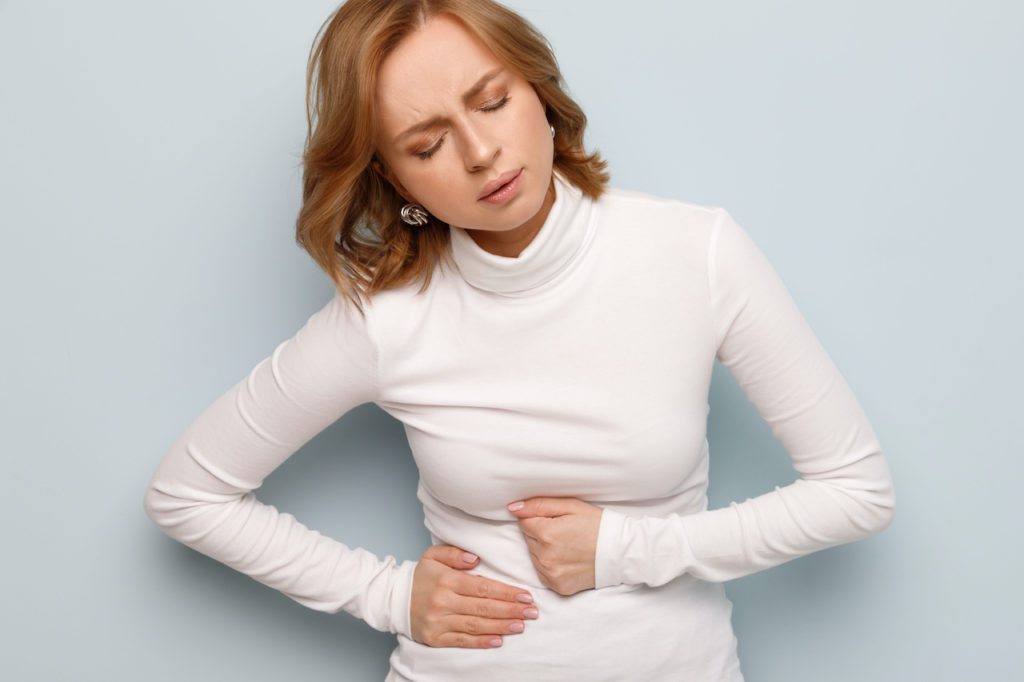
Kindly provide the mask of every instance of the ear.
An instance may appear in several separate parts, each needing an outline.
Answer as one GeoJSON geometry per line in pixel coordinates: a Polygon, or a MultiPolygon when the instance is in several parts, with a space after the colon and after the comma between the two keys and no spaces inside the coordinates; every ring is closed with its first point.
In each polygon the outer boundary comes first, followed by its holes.
{"type": "Polygon", "coordinates": [[[406,202],[416,203],[415,199],[411,196],[401,183],[381,161],[375,155],[371,162],[371,166],[375,172],[393,186],[394,188],[406,202]]]}

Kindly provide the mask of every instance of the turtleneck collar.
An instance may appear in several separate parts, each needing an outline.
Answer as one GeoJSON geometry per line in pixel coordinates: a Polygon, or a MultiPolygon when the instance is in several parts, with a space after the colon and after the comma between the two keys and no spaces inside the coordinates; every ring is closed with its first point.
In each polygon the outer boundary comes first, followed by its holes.
{"type": "Polygon", "coordinates": [[[543,285],[565,269],[582,251],[589,239],[592,227],[590,198],[555,173],[556,197],[544,224],[518,257],[509,257],[493,254],[479,247],[465,229],[452,226],[450,230],[452,254],[459,271],[467,282],[477,288],[491,292],[511,295],[522,294],[543,285]]]}

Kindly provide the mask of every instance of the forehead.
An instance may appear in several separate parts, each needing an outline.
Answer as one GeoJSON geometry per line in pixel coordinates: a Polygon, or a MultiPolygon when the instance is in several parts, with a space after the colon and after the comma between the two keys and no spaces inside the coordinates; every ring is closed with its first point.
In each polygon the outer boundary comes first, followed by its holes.
{"type": "Polygon", "coordinates": [[[488,48],[459,22],[450,16],[442,14],[431,18],[424,25],[403,39],[381,64],[378,76],[376,97],[379,111],[385,123],[395,123],[396,118],[408,121],[426,113],[433,114],[442,113],[433,109],[440,105],[452,106],[454,100],[460,101],[463,94],[485,73],[501,66],[500,62],[488,48]]]}

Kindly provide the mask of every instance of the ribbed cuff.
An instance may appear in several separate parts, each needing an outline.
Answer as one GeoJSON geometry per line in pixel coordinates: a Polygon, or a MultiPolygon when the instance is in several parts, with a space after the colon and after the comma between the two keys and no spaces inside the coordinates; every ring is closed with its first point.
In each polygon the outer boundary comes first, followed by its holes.
{"type": "Polygon", "coordinates": [[[622,584],[623,580],[622,571],[622,562],[625,546],[625,529],[627,517],[620,513],[606,508],[602,510],[595,556],[595,588],[609,587],[622,584]]]}
{"type": "Polygon", "coordinates": [[[417,565],[416,561],[407,560],[401,564],[395,577],[389,605],[390,631],[411,638],[411,624],[410,611],[412,587],[415,569],[417,565]]]}

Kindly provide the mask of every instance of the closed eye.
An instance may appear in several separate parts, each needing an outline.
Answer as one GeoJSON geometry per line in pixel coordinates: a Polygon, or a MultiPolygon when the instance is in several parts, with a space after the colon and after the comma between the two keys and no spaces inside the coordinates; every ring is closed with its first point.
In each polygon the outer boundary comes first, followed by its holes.
{"type": "Polygon", "coordinates": [[[510,97],[506,95],[496,102],[482,106],[480,110],[484,112],[488,112],[495,111],[503,107],[509,101],[510,97]]]}
{"type": "Polygon", "coordinates": [[[424,160],[428,159],[436,153],[441,147],[444,140],[443,134],[435,143],[433,146],[426,150],[421,152],[418,152],[417,155],[419,158],[424,160]]]}

